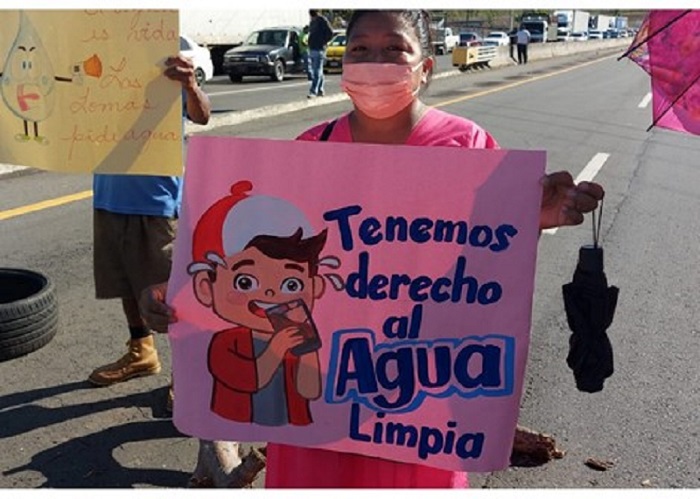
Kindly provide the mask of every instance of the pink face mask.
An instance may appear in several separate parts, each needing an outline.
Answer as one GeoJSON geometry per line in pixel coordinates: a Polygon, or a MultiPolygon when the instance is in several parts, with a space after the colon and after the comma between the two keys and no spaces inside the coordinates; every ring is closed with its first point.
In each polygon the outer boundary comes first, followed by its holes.
{"type": "Polygon", "coordinates": [[[343,65],[343,69],[340,86],[350,97],[355,105],[361,112],[374,119],[386,119],[396,114],[412,103],[420,88],[413,89],[413,73],[422,66],[422,62],[414,67],[406,65],[390,63],[354,63],[343,65]]]}

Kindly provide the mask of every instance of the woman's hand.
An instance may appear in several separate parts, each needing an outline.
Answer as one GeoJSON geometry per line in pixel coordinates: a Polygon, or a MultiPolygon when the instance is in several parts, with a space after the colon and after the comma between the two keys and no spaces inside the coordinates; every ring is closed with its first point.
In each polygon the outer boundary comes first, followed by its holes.
{"type": "Polygon", "coordinates": [[[604,189],[599,184],[592,182],[582,182],[576,185],[570,173],[566,171],[562,171],[549,174],[543,177],[541,181],[543,189],[540,218],[540,230],[564,226],[581,224],[584,219],[584,214],[596,209],[600,200],[604,198],[604,189]]]}
{"type": "Polygon", "coordinates": [[[168,333],[168,325],[178,321],[174,309],[166,304],[167,283],[161,283],[148,287],[142,291],[139,301],[139,306],[143,319],[150,328],[160,333],[168,333]]]}

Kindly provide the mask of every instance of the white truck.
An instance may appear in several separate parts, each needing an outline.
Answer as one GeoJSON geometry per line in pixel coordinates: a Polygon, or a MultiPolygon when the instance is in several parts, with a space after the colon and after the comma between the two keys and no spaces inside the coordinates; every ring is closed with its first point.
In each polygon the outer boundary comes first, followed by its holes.
{"type": "Polygon", "coordinates": [[[458,47],[460,38],[458,34],[455,34],[451,28],[445,26],[445,20],[443,17],[432,22],[431,28],[433,32],[433,49],[435,54],[440,55],[452,52],[457,45],[458,47]]]}
{"type": "Polygon", "coordinates": [[[529,12],[523,14],[520,21],[520,28],[525,29],[530,33],[531,37],[530,41],[534,43],[542,43],[556,41],[557,37],[557,20],[555,16],[544,12],[539,13],[535,12],[529,12]]]}
{"type": "Polygon", "coordinates": [[[589,31],[598,31],[604,33],[613,26],[614,21],[615,17],[601,14],[597,14],[599,15],[592,16],[589,25],[589,31]]]}
{"type": "Polygon", "coordinates": [[[579,10],[559,10],[555,12],[557,20],[557,41],[566,41],[570,40],[573,33],[587,33],[589,29],[590,14],[588,12],[579,10]]]}
{"type": "Polygon", "coordinates": [[[221,74],[224,54],[227,50],[242,44],[248,35],[257,29],[282,26],[290,26],[303,27],[309,23],[308,9],[287,10],[279,9],[250,9],[228,10],[190,9],[180,9],[180,31],[191,38],[200,45],[207,47],[210,51],[215,73],[221,74]]]}

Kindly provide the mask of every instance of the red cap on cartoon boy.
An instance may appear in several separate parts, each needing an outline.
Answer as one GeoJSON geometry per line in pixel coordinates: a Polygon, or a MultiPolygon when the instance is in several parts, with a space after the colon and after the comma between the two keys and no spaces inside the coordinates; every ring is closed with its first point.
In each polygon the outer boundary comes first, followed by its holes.
{"type": "Polygon", "coordinates": [[[253,185],[250,181],[245,180],[234,183],[230,190],[230,194],[216,202],[206,210],[197,223],[193,235],[192,253],[193,261],[187,269],[190,274],[205,270],[214,270],[213,264],[223,264],[223,258],[243,251],[251,240],[260,235],[289,237],[302,228],[302,238],[313,237],[313,230],[305,215],[293,204],[283,199],[262,195],[248,195],[253,185]]]}

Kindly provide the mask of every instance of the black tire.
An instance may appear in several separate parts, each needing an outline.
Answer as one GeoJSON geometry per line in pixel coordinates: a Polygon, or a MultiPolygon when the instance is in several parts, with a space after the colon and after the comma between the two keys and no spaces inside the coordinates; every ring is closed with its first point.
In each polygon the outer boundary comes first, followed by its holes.
{"type": "Polygon", "coordinates": [[[196,68],[194,73],[197,84],[197,85],[201,87],[204,83],[206,79],[206,75],[203,69],[201,68],[196,68]]]}
{"type": "Polygon", "coordinates": [[[273,72],[271,76],[272,81],[282,82],[285,76],[285,72],[284,61],[277,59],[274,65],[273,72]]]}
{"type": "Polygon", "coordinates": [[[229,74],[230,81],[234,83],[240,83],[242,80],[242,75],[238,74],[229,74]]]}
{"type": "Polygon", "coordinates": [[[33,271],[18,269],[0,268],[0,361],[10,360],[31,353],[46,345],[56,334],[58,327],[58,306],[54,285],[48,277],[33,271]]]}

